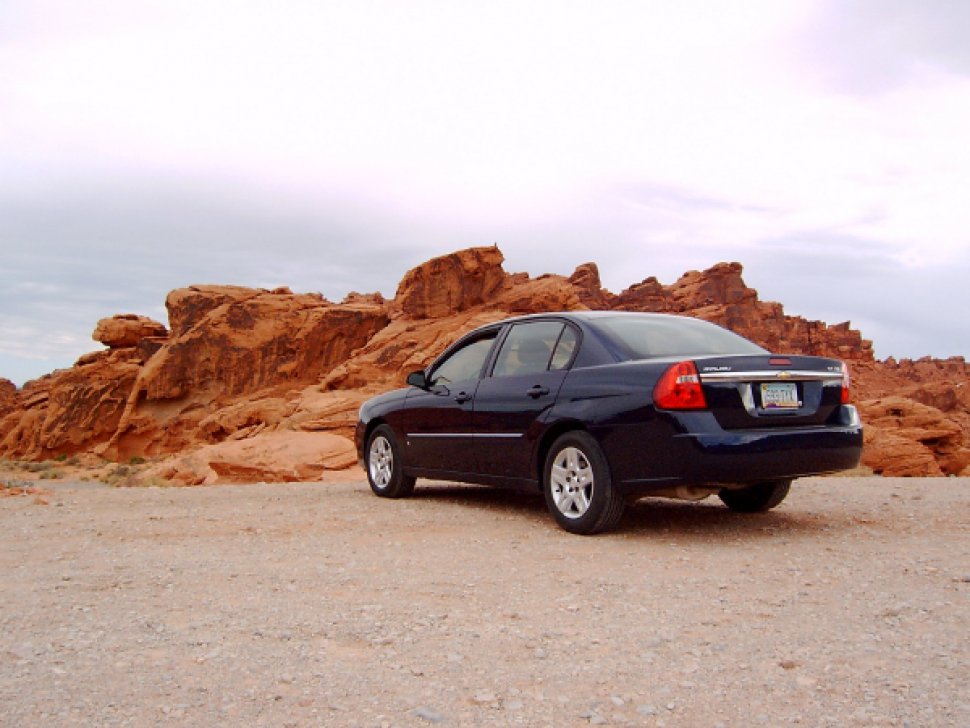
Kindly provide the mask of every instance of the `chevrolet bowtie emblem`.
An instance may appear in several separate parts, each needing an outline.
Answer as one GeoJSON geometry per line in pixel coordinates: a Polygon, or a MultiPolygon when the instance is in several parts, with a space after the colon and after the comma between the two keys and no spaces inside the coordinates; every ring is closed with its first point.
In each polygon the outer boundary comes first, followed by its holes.
{"type": "Polygon", "coordinates": [[[781,371],[776,375],[778,380],[779,379],[790,379],[792,376],[791,372],[787,371],[781,371]]]}

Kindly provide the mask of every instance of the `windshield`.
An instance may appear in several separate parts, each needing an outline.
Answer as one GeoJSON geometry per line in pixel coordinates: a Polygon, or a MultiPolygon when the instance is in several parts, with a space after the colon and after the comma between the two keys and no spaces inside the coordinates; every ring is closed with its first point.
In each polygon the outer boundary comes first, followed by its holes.
{"type": "Polygon", "coordinates": [[[705,321],[683,317],[659,317],[618,316],[598,319],[595,324],[629,352],[630,358],[637,359],[671,357],[686,357],[708,355],[765,354],[766,350],[750,341],[730,331],[705,321]]]}

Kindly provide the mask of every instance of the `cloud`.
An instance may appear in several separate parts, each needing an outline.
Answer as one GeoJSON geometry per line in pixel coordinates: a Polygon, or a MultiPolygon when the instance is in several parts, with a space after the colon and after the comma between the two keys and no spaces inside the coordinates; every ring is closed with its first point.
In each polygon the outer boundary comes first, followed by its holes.
{"type": "Polygon", "coordinates": [[[0,294],[1,355],[24,357],[49,332],[64,359],[90,348],[89,333],[99,317],[127,311],[164,319],[163,297],[171,288],[202,282],[316,290],[337,301],[349,290],[393,292],[401,274],[423,260],[468,245],[500,244],[510,270],[569,274],[579,262],[596,261],[607,286],[616,291],[653,274],[666,281],[726,259],[744,262],[749,283],[797,314],[857,323],[885,355],[968,351],[952,333],[966,275],[970,208],[964,201],[970,158],[970,96],[963,2],[860,2],[630,3],[290,2],[285,13],[269,2],[245,2],[232,9],[204,0],[138,3],[9,0],[0,5],[0,65],[17,71],[0,77],[0,233],[5,257],[0,294]],[[905,292],[909,304],[874,305],[886,287],[905,292]],[[948,308],[938,291],[954,285],[948,308]]]}
{"type": "Polygon", "coordinates": [[[859,0],[849,3],[829,1],[817,4],[817,12],[799,33],[800,41],[797,46],[820,80],[843,92],[868,95],[884,93],[919,80],[928,69],[964,76],[970,74],[970,48],[966,41],[966,28],[970,26],[970,6],[962,0],[925,0],[919,3],[908,0],[859,0]]]}

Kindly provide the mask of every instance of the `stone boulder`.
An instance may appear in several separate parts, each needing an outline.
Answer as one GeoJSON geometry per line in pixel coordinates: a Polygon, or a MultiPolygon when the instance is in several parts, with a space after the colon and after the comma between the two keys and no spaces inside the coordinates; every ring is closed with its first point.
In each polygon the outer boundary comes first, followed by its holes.
{"type": "Polygon", "coordinates": [[[136,347],[144,338],[158,338],[163,339],[168,336],[168,330],[164,325],[147,317],[131,314],[121,314],[99,320],[93,333],[92,338],[110,348],[136,347]]]}
{"type": "Polygon", "coordinates": [[[497,246],[467,249],[435,258],[408,271],[399,284],[393,306],[394,310],[408,318],[417,319],[442,318],[483,304],[492,297],[505,281],[506,275],[502,267],[504,257],[497,246]]]}
{"type": "Polygon", "coordinates": [[[575,289],[577,297],[582,305],[592,310],[605,310],[613,307],[616,296],[602,287],[598,266],[592,262],[588,262],[577,267],[571,276],[566,281],[575,289]]]}
{"type": "Polygon", "coordinates": [[[251,437],[204,446],[172,458],[151,468],[143,477],[147,479],[154,477],[185,485],[232,483],[315,481],[324,479],[326,472],[344,470],[356,464],[357,456],[353,443],[346,438],[329,433],[275,431],[256,434],[251,437]]]}
{"type": "Polygon", "coordinates": [[[859,406],[866,426],[866,444],[862,462],[878,474],[891,475],[959,475],[970,463],[970,450],[964,446],[964,432],[960,425],[938,409],[904,397],[892,396],[861,402],[859,406]]]}
{"type": "Polygon", "coordinates": [[[889,428],[866,423],[864,434],[864,447],[862,464],[870,468],[874,474],[899,477],[917,477],[940,476],[944,474],[932,451],[916,439],[898,433],[889,428]]]}

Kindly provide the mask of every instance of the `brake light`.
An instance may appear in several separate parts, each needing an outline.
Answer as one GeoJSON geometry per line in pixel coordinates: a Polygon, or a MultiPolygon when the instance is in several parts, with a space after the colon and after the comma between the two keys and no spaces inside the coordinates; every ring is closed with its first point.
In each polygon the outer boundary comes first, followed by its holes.
{"type": "Polygon", "coordinates": [[[653,397],[654,404],[659,408],[676,410],[699,409],[705,409],[707,405],[696,367],[693,361],[682,361],[671,366],[663,373],[654,388],[653,397]]]}
{"type": "Polygon", "coordinates": [[[850,375],[848,367],[843,361],[842,363],[842,373],[841,396],[840,398],[841,404],[848,404],[850,401],[850,375]]]}

